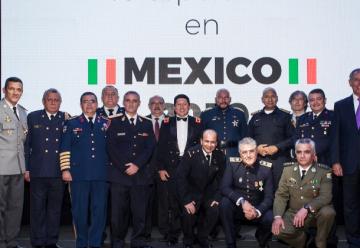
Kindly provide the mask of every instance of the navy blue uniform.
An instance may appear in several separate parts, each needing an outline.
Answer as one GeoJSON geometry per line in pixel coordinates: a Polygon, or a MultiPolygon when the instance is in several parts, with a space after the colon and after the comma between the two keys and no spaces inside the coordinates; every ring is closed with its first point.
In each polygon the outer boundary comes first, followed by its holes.
{"type": "Polygon", "coordinates": [[[197,225],[197,238],[201,246],[207,247],[208,243],[207,238],[210,232],[216,223],[218,218],[218,205],[211,206],[211,202],[215,201],[219,203],[221,198],[220,187],[221,180],[225,169],[226,161],[224,154],[219,149],[215,149],[212,153],[209,162],[206,158],[200,144],[189,149],[184,155],[177,170],[176,180],[176,184],[180,200],[182,222],[184,237],[184,245],[193,245],[195,239],[194,232],[194,226],[197,225]],[[195,203],[196,212],[194,215],[187,212],[184,206],[192,202],[193,200],[195,203]]]}
{"type": "MultiPolygon", "coordinates": [[[[106,117],[106,118],[109,117],[106,112],[104,106],[99,108],[98,108],[96,112],[97,112],[98,115],[106,117]]],[[[116,113],[113,113],[114,115],[122,113],[120,114],[123,114],[125,110],[124,109],[122,106],[121,108],[118,104],[118,108],[116,113]]]]}
{"type": "Polygon", "coordinates": [[[215,106],[214,108],[204,111],[201,115],[201,119],[203,123],[204,129],[212,129],[216,131],[218,135],[219,146],[224,153],[228,157],[238,156],[238,141],[247,136],[247,124],[244,113],[240,110],[229,106],[225,109],[215,106]]]}
{"type": "Polygon", "coordinates": [[[132,215],[133,227],[133,231],[131,237],[131,247],[138,247],[145,246],[146,242],[144,234],[145,230],[146,207],[149,195],[149,178],[152,176],[149,168],[149,163],[156,143],[151,121],[141,116],[137,116],[136,125],[132,125],[126,115],[119,115],[111,119],[111,124],[108,130],[107,147],[111,163],[108,169],[108,179],[110,182],[111,206],[111,215],[112,247],[124,247],[124,241],[129,225],[129,216],[132,215]],[[125,173],[128,163],[133,163],[140,169],[133,175],[129,175],[125,173]]]}
{"type": "Polygon", "coordinates": [[[313,112],[308,112],[301,116],[297,122],[296,133],[296,140],[302,138],[310,138],[314,141],[316,145],[316,149],[317,161],[324,164],[329,165],[330,161],[330,149],[332,142],[331,136],[333,131],[334,119],[334,112],[326,109],[324,109],[319,116],[314,119],[313,116],[313,112]]]}
{"type": "Polygon", "coordinates": [[[226,168],[221,186],[221,190],[223,197],[220,204],[220,217],[222,221],[226,239],[227,247],[236,247],[235,219],[238,218],[241,223],[246,220],[239,200],[241,197],[252,204],[255,208],[259,210],[261,214],[260,218],[257,218],[252,221],[259,226],[255,234],[260,246],[264,246],[271,236],[271,226],[273,218],[272,212],[273,194],[273,181],[271,169],[271,163],[263,160],[256,161],[253,167],[246,167],[241,163],[239,158],[231,158],[226,168]]]}
{"type": "Polygon", "coordinates": [[[107,196],[108,186],[106,180],[106,170],[108,163],[108,158],[106,150],[106,131],[108,127],[108,120],[101,116],[97,115],[93,122],[93,126],[89,123],[84,114],[67,120],[63,129],[64,135],[61,143],[60,164],[62,171],[67,170],[71,173],[72,179],[70,184],[71,188],[72,212],[77,235],[76,244],[77,247],[100,247],[102,236],[106,221],[106,216],[107,196]],[[89,214],[91,221],[90,226],[88,222],[89,214]]]}
{"type": "Polygon", "coordinates": [[[28,126],[28,132],[25,144],[25,149],[26,169],[30,174],[30,205],[31,245],[38,246],[55,245],[58,240],[64,185],[61,178],[61,174],[59,164],[59,153],[63,127],[65,120],[65,113],[59,111],[50,119],[45,110],[39,110],[31,113],[27,116],[28,126]]]}
{"type": "MultiPolygon", "coordinates": [[[[158,207],[159,221],[159,231],[171,242],[176,242],[181,231],[180,222],[180,217],[178,200],[176,196],[176,182],[175,178],[177,169],[181,158],[178,145],[177,132],[177,122],[176,117],[171,117],[169,118],[165,118],[161,126],[156,156],[157,160],[158,171],[162,170],[166,170],[170,176],[167,181],[160,181],[158,185],[159,194],[158,199],[159,203],[158,207]]],[[[187,119],[188,129],[186,145],[184,153],[191,147],[199,144],[203,129],[203,126],[200,119],[189,116],[187,119]]]]}
{"type": "Polygon", "coordinates": [[[274,190],[276,190],[282,173],[284,163],[290,160],[290,149],[293,145],[293,137],[295,130],[294,126],[291,123],[291,115],[283,110],[276,107],[272,113],[268,114],[265,113],[264,109],[254,113],[249,123],[249,136],[256,141],[257,145],[264,144],[271,145],[275,145],[279,149],[277,153],[263,157],[259,154],[258,156],[267,161],[272,163],[274,190]]]}

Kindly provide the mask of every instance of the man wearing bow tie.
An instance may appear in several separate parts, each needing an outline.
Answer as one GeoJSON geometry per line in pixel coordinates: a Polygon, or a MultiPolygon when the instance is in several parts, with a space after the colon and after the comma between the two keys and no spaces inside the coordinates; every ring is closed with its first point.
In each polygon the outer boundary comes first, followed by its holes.
{"type": "Polygon", "coordinates": [[[102,107],[97,109],[97,114],[107,117],[119,114],[124,112],[124,108],[119,106],[118,102],[119,100],[119,96],[117,88],[111,85],[108,85],[104,87],[102,91],[102,95],[101,100],[102,98],[103,105],[102,107]]]}
{"type": "Polygon", "coordinates": [[[106,222],[106,213],[108,185],[106,181],[106,169],[108,165],[108,157],[106,151],[106,131],[109,124],[107,119],[96,114],[96,110],[98,105],[96,95],[91,92],[84,92],[80,98],[80,104],[82,111],[81,115],[68,119],[63,128],[63,134],[60,151],[60,166],[62,173],[62,179],[69,184],[71,199],[73,220],[76,232],[76,248],[82,248],[89,247],[96,248],[101,246],[102,235],[106,222]]]}
{"type": "Polygon", "coordinates": [[[201,134],[203,129],[200,118],[195,118],[188,115],[190,107],[190,102],[189,97],[181,93],[174,98],[174,110],[176,115],[172,117],[164,119],[160,131],[157,153],[157,163],[159,176],[161,180],[159,184],[160,190],[164,193],[159,195],[159,216],[162,216],[162,222],[164,227],[162,231],[168,245],[171,246],[177,243],[181,228],[180,227],[179,205],[177,199],[175,175],[178,165],[185,152],[191,147],[198,144],[200,141],[201,134]]]}
{"type": "Polygon", "coordinates": [[[146,243],[145,230],[145,225],[149,194],[149,182],[150,174],[149,163],[156,143],[151,121],[148,118],[138,115],[137,111],[140,104],[140,97],[138,93],[134,91],[128,91],[124,96],[123,103],[125,110],[124,115],[118,115],[111,119],[111,124],[107,134],[107,148],[111,163],[108,169],[108,178],[110,182],[111,214],[111,240],[113,248],[123,248],[125,245],[125,239],[128,229],[130,216],[132,216],[132,224],[133,230],[131,236],[131,248],[140,248],[151,247],[146,243]]]}
{"type": "Polygon", "coordinates": [[[19,233],[20,229],[23,206],[24,184],[25,163],[24,152],[24,144],[27,132],[27,126],[26,109],[18,104],[23,92],[23,83],[19,78],[13,77],[7,78],[2,92],[6,95],[0,102],[0,152],[1,156],[0,177],[0,247],[12,248],[13,247],[18,247],[18,243],[16,239],[19,233]]]}
{"type": "Polygon", "coordinates": [[[180,200],[182,227],[184,235],[184,246],[187,248],[192,248],[196,237],[199,243],[202,248],[207,248],[212,247],[208,241],[208,236],[217,221],[218,211],[218,206],[221,198],[220,189],[220,183],[225,169],[226,161],[225,156],[222,151],[217,148],[217,133],[213,130],[209,129],[204,131],[201,140],[201,145],[197,145],[192,147],[187,150],[182,159],[177,170],[176,179],[176,186],[180,200]],[[197,235],[194,234],[195,225],[197,228],[197,235]]]}

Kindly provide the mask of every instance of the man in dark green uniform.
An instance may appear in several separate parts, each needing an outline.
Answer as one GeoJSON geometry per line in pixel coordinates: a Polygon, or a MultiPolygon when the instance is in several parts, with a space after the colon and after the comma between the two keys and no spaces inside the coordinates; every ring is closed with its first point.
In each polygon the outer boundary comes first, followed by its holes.
{"type": "Polygon", "coordinates": [[[317,230],[315,241],[317,248],[326,248],[326,241],[336,215],[331,203],[332,197],[332,187],[331,172],[330,168],[322,164],[316,162],[315,144],[310,138],[305,138],[297,141],[295,145],[295,149],[297,162],[284,163],[284,168],[275,197],[273,208],[274,220],[272,226],[272,230],[273,234],[293,247],[298,248],[305,247],[306,239],[306,235],[305,231],[312,226],[316,226],[317,230]]]}

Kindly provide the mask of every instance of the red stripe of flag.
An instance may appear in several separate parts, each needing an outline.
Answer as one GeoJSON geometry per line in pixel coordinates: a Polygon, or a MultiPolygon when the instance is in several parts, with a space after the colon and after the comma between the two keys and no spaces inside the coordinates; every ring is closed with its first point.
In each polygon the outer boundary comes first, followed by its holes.
{"type": "Polygon", "coordinates": [[[116,59],[107,59],[106,62],[106,84],[115,84],[116,82],[116,59]]]}
{"type": "Polygon", "coordinates": [[[307,59],[307,84],[316,84],[317,82],[317,69],[316,71],[317,64],[317,60],[314,58],[311,58],[307,59]]]}

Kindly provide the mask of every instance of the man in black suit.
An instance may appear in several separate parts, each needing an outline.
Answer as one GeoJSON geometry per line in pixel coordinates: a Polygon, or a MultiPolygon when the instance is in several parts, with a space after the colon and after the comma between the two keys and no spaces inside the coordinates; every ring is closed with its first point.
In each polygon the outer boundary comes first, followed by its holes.
{"type": "Polygon", "coordinates": [[[188,149],[181,161],[177,170],[176,181],[176,187],[180,198],[182,225],[184,236],[184,246],[187,248],[192,248],[195,241],[194,228],[197,225],[197,239],[201,247],[206,248],[211,247],[208,241],[207,237],[217,221],[218,211],[218,207],[221,196],[219,188],[225,167],[226,159],[222,151],[217,148],[217,133],[213,130],[209,129],[204,131],[200,141],[202,145],[197,145],[188,149]]]}
{"type": "MultiPolygon", "coordinates": [[[[149,167],[150,174],[149,183],[149,199],[147,209],[145,228],[145,236],[148,241],[151,241],[151,237],[153,210],[154,201],[155,193],[155,182],[160,180],[160,179],[156,170],[156,155],[155,157],[156,152],[154,152],[149,167]]],[[[161,123],[165,117],[164,113],[165,107],[165,102],[162,96],[155,95],[150,98],[148,105],[150,112],[150,114],[146,116],[152,121],[153,130],[155,135],[156,141],[158,141],[160,131],[161,123]]],[[[162,232],[162,224],[159,220],[158,227],[161,234],[162,232]]]]}
{"type": "Polygon", "coordinates": [[[149,175],[148,166],[156,143],[152,126],[151,121],[144,117],[138,115],[137,110],[140,104],[140,97],[138,93],[134,91],[128,91],[124,96],[123,104],[125,107],[125,112],[116,116],[111,119],[111,124],[108,130],[107,137],[107,148],[111,163],[108,169],[108,178],[110,182],[111,206],[111,236],[113,248],[123,248],[125,244],[124,240],[128,230],[130,214],[132,218],[133,231],[131,237],[131,248],[140,248],[149,247],[144,236],[145,228],[146,209],[149,195],[149,189],[148,185],[149,175]]]}
{"type": "Polygon", "coordinates": [[[190,107],[190,101],[187,95],[181,94],[174,97],[174,108],[176,116],[168,118],[169,117],[164,118],[160,131],[157,152],[157,161],[158,171],[160,178],[159,189],[162,193],[159,196],[158,202],[159,206],[159,215],[163,218],[161,222],[167,224],[163,231],[168,245],[171,246],[176,244],[181,230],[180,225],[179,206],[176,194],[175,175],[178,165],[185,152],[191,147],[198,144],[203,130],[200,118],[195,118],[188,115],[190,107]]]}
{"type": "Polygon", "coordinates": [[[97,109],[97,114],[100,115],[107,117],[121,113],[124,113],[124,108],[119,106],[118,102],[119,100],[118,89],[111,85],[108,85],[103,88],[102,92],[102,96],[101,98],[103,103],[103,107],[97,109]]]}
{"type": "Polygon", "coordinates": [[[332,157],[332,168],[335,175],[344,177],[343,178],[344,215],[346,236],[350,247],[360,247],[360,151],[360,109],[359,105],[360,91],[360,68],[351,71],[349,79],[349,83],[353,91],[352,95],[335,103],[334,108],[335,115],[334,138],[332,157]]]}

